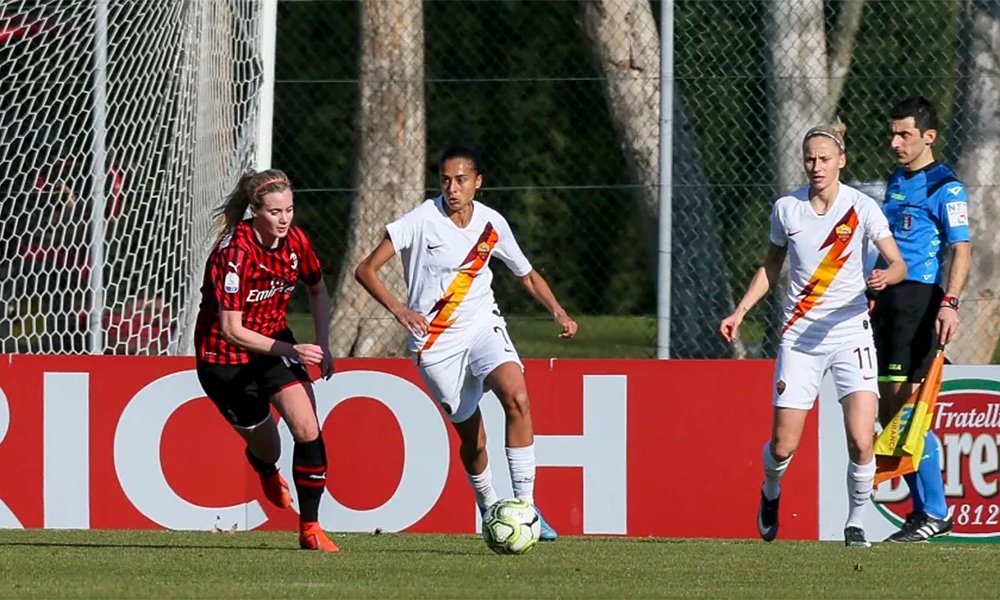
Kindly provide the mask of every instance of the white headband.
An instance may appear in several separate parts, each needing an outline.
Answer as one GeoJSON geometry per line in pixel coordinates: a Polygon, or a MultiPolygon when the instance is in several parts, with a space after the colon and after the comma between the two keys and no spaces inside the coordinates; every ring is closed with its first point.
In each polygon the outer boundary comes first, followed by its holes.
{"type": "Polygon", "coordinates": [[[833,140],[837,144],[839,148],[842,153],[846,152],[844,144],[838,137],[830,133],[820,130],[816,130],[818,131],[813,131],[807,134],[804,141],[807,141],[811,138],[817,136],[824,136],[829,138],[833,140]]]}

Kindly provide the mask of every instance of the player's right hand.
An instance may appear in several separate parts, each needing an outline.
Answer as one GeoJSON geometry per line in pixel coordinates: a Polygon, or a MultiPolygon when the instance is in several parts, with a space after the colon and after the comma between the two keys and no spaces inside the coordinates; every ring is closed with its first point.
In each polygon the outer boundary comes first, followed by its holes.
{"type": "Polygon", "coordinates": [[[313,344],[297,344],[293,346],[294,359],[305,365],[318,365],[324,360],[324,354],[323,350],[320,346],[313,344]]]}
{"type": "Polygon", "coordinates": [[[742,316],[737,313],[733,313],[721,321],[719,328],[719,333],[724,340],[728,342],[732,342],[735,341],[738,330],[742,322],[742,316]]]}
{"type": "Polygon", "coordinates": [[[423,337],[427,332],[429,328],[429,324],[425,316],[418,312],[408,309],[403,311],[397,316],[397,320],[411,333],[419,337],[423,337]]]}

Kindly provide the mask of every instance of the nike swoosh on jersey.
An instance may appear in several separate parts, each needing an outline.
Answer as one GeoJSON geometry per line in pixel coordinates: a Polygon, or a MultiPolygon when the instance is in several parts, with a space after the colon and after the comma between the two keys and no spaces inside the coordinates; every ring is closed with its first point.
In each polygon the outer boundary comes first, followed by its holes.
{"type": "Polygon", "coordinates": [[[432,318],[429,325],[427,339],[417,354],[419,362],[420,355],[431,347],[437,340],[453,323],[452,317],[458,306],[468,293],[477,273],[486,265],[488,258],[499,238],[498,234],[491,223],[487,223],[482,233],[465,258],[462,263],[462,267],[442,296],[435,304],[431,311],[432,318]]]}
{"type": "Polygon", "coordinates": [[[853,206],[833,228],[824,243],[820,246],[820,250],[829,246],[829,250],[810,278],[809,282],[800,293],[801,298],[793,308],[792,315],[782,330],[782,334],[790,328],[800,319],[816,306],[822,304],[821,298],[850,257],[851,253],[843,254],[857,230],[859,218],[853,206]]]}

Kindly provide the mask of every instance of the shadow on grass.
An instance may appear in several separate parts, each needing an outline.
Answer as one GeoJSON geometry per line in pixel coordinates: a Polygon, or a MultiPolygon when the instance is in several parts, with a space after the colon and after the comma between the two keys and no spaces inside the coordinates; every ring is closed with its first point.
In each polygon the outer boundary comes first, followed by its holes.
{"type": "MultiPolygon", "coordinates": [[[[120,548],[125,549],[186,550],[264,551],[275,552],[302,552],[303,550],[294,545],[280,546],[263,544],[257,545],[230,545],[222,543],[217,545],[201,544],[181,544],[138,542],[123,541],[119,542],[104,542],[82,541],[77,542],[33,540],[0,540],[0,548],[9,547],[104,549],[120,548]]],[[[448,556],[472,556],[486,553],[445,548],[423,547],[418,548],[376,547],[363,543],[360,551],[369,554],[434,554],[448,556]]],[[[350,543],[339,542],[341,553],[351,554],[359,551],[358,546],[350,543]]]]}
{"type": "Polygon", "coordinates": [[[148,549],[191,550],[236,550],[241,551],[254,550],[279,551],[283,552],[302,551],[297,546],[282,547],[272,546],[246,546],[224,545],[192,545],[161,543],[157,544],[136,542],[57,542],[35,541],[0,541],[0,547],[27,547],[50,548],[82,548],[95,549],[99,548],[108,549],[115,548],[148,549]]]}

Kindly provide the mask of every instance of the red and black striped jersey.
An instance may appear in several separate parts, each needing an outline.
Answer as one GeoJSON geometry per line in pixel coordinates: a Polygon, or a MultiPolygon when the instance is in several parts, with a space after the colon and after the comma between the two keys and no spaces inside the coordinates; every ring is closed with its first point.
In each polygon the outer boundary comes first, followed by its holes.
{"type": "Polygon", "coordinates": [[[208,258],[201,290],[202,295],[195,332],[195,344],[198,361],[220,364],[242,364],[250,361],[255,354],[225,341],[221,332],[220,311],[241,311],[243,327],[273,339],[288,328],[286,315],[290,297],[299,278],[308,285],[319,283],[322,278],[320,263],[310,241],[300,228],[292,226],[276,248],[264,248],[256,238],[250,220],[244,220],[220,239],[208,258]]]}

